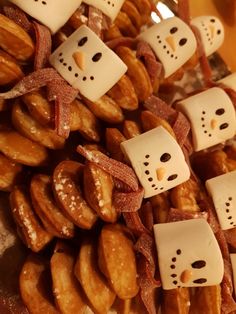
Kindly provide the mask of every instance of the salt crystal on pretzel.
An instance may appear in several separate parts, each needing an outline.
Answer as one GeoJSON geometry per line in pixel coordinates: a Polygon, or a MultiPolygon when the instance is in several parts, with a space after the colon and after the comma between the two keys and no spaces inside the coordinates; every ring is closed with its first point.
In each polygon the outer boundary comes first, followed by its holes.
{"type": "Polygon", "coordinates": [[[196,50],[197,45],[194,33],[192,31],[189,26],[180,19],[176,17],[172,17],[162,21],[146,30],[137,37],[146,42],[150,45],[157,57],[163,65],[165,79],[168,77],[175,72],[185,63],[192,57],[196,50]]]}
{"type": "Polygon", "coordinates": [[[29,0],[31,1],[13,0],[9,0],[16,5],[25,12],[46,26],[50,29],[52,33],[56,33],[67,21],[80,5],[82,1],[80,0],[69,0],[71,1],[63,0],[41,0],[37,1],[29,0]]]}
{"type": "Polygon", "coordinates": [[[161,126],[121,143],[121,148],[123,152],[130,161],[136,173],[145,192],[144,196],[145,198],[153,196],[163,192],[188,180],[190,176],[190,172],[182,151],[180,147],[174,138],[161,126]]]}
{"type": "Polygon", "coordinates": [[[87,4],[95,7],[100,10],[113,21],[114,21],[120,10],[125,0],[113,0],[109,1],[93,0],[83,0],[83,2],[87,4]]]}
{"type": "Polygon", "coordinates": [[[127,67],[119,57],[110,49],[104,43],[95,33],[90,30],[87,26],[83,25],[78,29],[60,46],[56,50],[50,57],[50,63],[61,75],[66,81],[76,89],[79,89],[81,94],[92,101],[96,101],[105,94],[108,90],[114,86],[125,73],[127,71],[127,67]]]}
{"type": "Polygon", "coordinates": [[[213,232],[210,226],[205,219],[192,219],[184,221],[158,224],[154,225],[154,231],[158,256],[159,266],[162,284],[163,289],[167,290],[179,287],[199,287],[216,285],[222,282],[224,271],[224,265],[221,251],[213,232]]]}
{"type": "Polygon", "coordinates": [[[194,151],[199,151],[223,142],[228,139],[232,138],[235,134],[236,130],[236,118],[234,106],[227,93],[220,88],[214,87],[185,99],[178,102],[176,108],[181,111],[190,121],[193,140],[194,151]]]}
{"type": "Polygon", "coordinates": [[[230,229],[236,227],[236,192],[235,188],[236,184],[236,171],[232,171],[213,178],[206,181],[206,187],[213,200],[213,201],[221,227],[224,230],[230,229]]]}
{"type": "Polygon", "coordinates": [[[192,25],[198,29],[203,46],[206,56],[208,56],[212,54],[219,49],[219,48],[222,44],[224,40],[224,29],[223,25],[219,19],[217,17],[213,16],[199,16],[197,17],[192,19],[191,21],[191,25],[192,25]]]}

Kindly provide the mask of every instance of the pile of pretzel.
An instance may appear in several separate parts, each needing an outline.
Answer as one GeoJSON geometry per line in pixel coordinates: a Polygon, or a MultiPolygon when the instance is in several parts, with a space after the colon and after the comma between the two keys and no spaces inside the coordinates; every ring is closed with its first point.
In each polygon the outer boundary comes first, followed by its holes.
{"type": "MultiPolygon", "coordinates": [[[[96,101],[92,101],[80,94],[67,103],[67,132],[61,132],[56,121],[63,116],[54,101],[64,90],[58,78],[48,69],[49,56],[40,45],[48,39],[48,32],[38,27],[38,22],[11,3],[2,8],[0,16],[0,189],[9,197],[11,213],[19,236],[29,250],[29,254],[20,273],[19,288],[22,299],[29,312],[33,314],[50,313],[81,313],[154,314],[159,312],[166,314],[218,314],[236,311],[236,304],[233,298],[232,270],[225,272],[223,282],[216,285],[193,288],[185,286],[167,290],[163,290],[158,265],[153,226],[157,224],[199,218],[207,219],[218,241],[224,260],[229,261],[229,251],[234,254],[236,247],[236,228],[222,231],[217,219],[213,203],[204,185],[205,181],[223,174],[236,170],[236,147],[233,139],[220,145],[194,153],[188,136],[178,131],[186,126],[179,114],[173,115],[177,111],[152,94],[173,92],[177,89],[175,82],[180,80],[188,69],[192,70],[200,61],[204,72],[204,84],[212,85],[207,70],[206,59],[200,60],[198,51],[181,67],[166,79],[162,69],[157,70],[158,75],[153,76],[149,61],[140,52],[136,38],[142,30],[152,26],[151,13],[157,9],[152,0],[125,0],[114,22],[106,19],[96,21],[102,27],[95,29],[91,15],[95,14],[88,4],[82,4],[73,14],[63,27],[50,37],[53,52],[75,31],[85,24],[93,30],[115,53],[127,67],[127,71],[112,88],[96,101]],[[143,199],[143,190],[133,169],[129,165],[129,161],[120,144],[159,127],[163,128],[170,136],[181,144],[191,171],[191,177],[186,181],[165,192],[143,199]],[[45,82],[51,74],[59,85],[53,97],[48,97],[45,82]],[[32,73],[42,73],[42,77],[34,85],[32,73]],[[160,107],[168,111],[156,115],[156,108],[160,107]],[[150,101],[153,97],[158,100],[157,107],[150,101]],[[3,97],[13,91],[14,97],[3,97]],[[44,53],[42,61],[40,51],[44,53]]],[[[187,21],[186,12],[180,8],[188,1],[179,1],[179,16],[187,21]]],[[[231,89],[230,96],[236,97],[231,89]]]]}

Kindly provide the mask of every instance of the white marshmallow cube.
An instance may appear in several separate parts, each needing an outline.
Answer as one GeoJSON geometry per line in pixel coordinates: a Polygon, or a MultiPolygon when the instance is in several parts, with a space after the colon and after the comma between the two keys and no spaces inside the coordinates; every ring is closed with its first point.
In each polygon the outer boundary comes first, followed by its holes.
{"type": "Polygon", "coordinates": [[[154,225],[154,234],[156,243],[161,280],[163,289],[167,290],[179,287],[200,287],[220,284],[222,280],[224,271],[224,267],[222,255],[218,243],[210,226],[205,219],[193,219],[183,221],[158,224],[154,225]]]}
{"type": "Polygon", "coordinates": [[[83,2],[96,8],[100,10],[113,21],[114,21],[120,10],[125,0],[101,0],[83,0],[83,2]]]}
{"type": "Polygon", "coordinates": [[[217,17],[213,16],[198,16],[200,17],[193,18],[191,22],[191,24],[197,28],[200,34],[200,36],[206,56],[208,56],[212,54],[218,50],[223,43],[224,39],[224,29],[223,25],[219,19],[217,17]]]}
{"type": "Polygon", "coordinates": [[[144,197],[147,198],[156,195],[172,188],[188,180],[190,176],[190,172],[182,151],[180,147],[176,141],[167,130],[160,126],[133,138],[121,143],[121,149],[129,160],[140,182],[144,189],[144,197]]]}
{"type": "Polygon", "coordinates": [[[236,73],[233,73],[229,75],[218,81],[218,83],[221,83],[230,88],[234,90],[235,92],[236,90],[236,73]]]}
{"type": "Polygon", "coordinates": [[[164,20],[146,30],[139,35],[139,38],[147,42],[151,47],[159,60],[162,64],[164,71],[164,75],[166,79],[168,77],[175,72],[185,63],[192,57],[196,50],[197,46],[195,36],[189,26],[180,19],[176,17],[172,17],[164,20]]]}
{"type": "Polygon", "coordinates": [[[236,131],[236,119],[234,106],[228,95],[220,88],[215,87],[180,101],[177,105],[176,108],[184,113],[190,121],[193,140],[194,151],[199,151],[223,142],[233,137],[236,131]]]}
{"type": "Polygon", "coordinates": [[[83,0],[24,0],[9,0],[29,15],[37,20],[50,29],[52,33],[56,32],[65,24],[80,5],[83,0]]]}
{"type": "Polygon", "coordinates": [[[236,170],[228,173],[215,177],[206,181],[206,187],[208,192],[212,198],[217,215],[222,229],[225,230],[230,229],[236,227],[236,170]]]}
{"type": "Polygon", "coordinates": [[[127,67],[123,61],[109,48],[105,44],[88,26],[83,25],[78,29],[61,45],[57,48],[55,52],[51,55],[49,60],[51,64],[70,85],[79,90],[82,95],[92,101],[96,101],[118,82],[120,78],[124,75],[127,70],[127,67]]]}

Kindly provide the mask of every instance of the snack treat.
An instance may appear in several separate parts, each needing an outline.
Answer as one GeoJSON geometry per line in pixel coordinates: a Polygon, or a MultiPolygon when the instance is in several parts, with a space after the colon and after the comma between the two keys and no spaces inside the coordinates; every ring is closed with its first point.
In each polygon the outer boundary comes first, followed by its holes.
{"type": "Polygon", "coordinates": [[[159,266],[163,288],[168,290],[178,287],[198,287],[209,286],[218,284],[222,281],[224,269],[223,260],[219,246],[209,225],[204,219],[193,219],[191,220],[154,225],[154,230],[158,256],[159,266]]]}
{"type": "Polygon", "coordinates": [[[178,102],[177,109],[182,111],[187,116],[190,121],[194,148],[197,151],[204,149],[223,142],[228,139],[232,138],[235,134],[236,126],[236,121],[234,105],[228,95],[221,89],[217,87],[214,87],[178,102]]]}
{"type": "Polygon", "coordinates": [[[191,25],[195,27],[199,32],[203,46],[204,51],[207,57],[213,53],[219,49],[222,44],[224,40],[224,28],[222,23],[217,17],[213,16],[199,16],[197,17],[192,19],[191,21],[191,25]]]}
{"type": "Polygon", "coordinates": [[[125,0],[108,1],[90,0],[83,0],[83,2],[96,8],[100,10],[113,21],[114,21],[120,10],[125,0]]]}
{"type": "Polygon", "coordinates": [[[236,73],[231,73],[233,74],[230,74],[222,79],[217,82],[220,83],[227,87],[228,87],[236,91],[236,73]]]}
{"type": "Polygon", "coordinates": [[[53,34],[60,29],[68,20],[70,17],[80,5],[82,1],[80,0],[71,0],[68,4],[68,1],[64,0],[60,0],[60,2],[53,0],[42,0],[38,1],[30,0],[31,1],[9,0],[16,5],[28,14],[46,26],[50,29],[53,34]]]}
{"type": "Polygon", "coordinates": [[[77,30],[59,47],[54,52],[50,57],[50,62],[61,75],[75,88],[79,90],[82,95],[92,101],[96,101],[102,96],[125,74],[127,67],[114,52],[107,47],[87,26],[83,25],[77,30]],[[112,68],[112,72],[109,70],[112,68]]]}
{"type": "Polygon", "coordinates": [[[196,50],[197,46],[195,37],[190,27],[186,24],[180,19],[176,17],[172,17],[164,20],[157,24],[149,28],[139,35],[139,38],[145,41],[150,45],[157,57],[160,61],[163,67],[164,71],[164,77],[167,78],[177,70],[192,57],[196,50]]]}
{"type": "Polygon", "coordinates": [[[218,217],[222,230],[225,230],[236,227],[236,205],[235,200],[236,198],[235,193],[236,175],[236,171],[232,171],[213,178],[206,181],[206,187],[213,200],[214,204],[218,217]]]}
{"type": "Polygon", "coordinates": [[[121,147],[123,152],[130,161],[145,191],[144,197],[147,198],[163,192],[189,179],[190,175],[189,169],[185,161],[183,153],[174,138],[161,126],[121,143],[121,147]],[[178,164],[178,169],[176,168],[176,164],[178,164]]]}

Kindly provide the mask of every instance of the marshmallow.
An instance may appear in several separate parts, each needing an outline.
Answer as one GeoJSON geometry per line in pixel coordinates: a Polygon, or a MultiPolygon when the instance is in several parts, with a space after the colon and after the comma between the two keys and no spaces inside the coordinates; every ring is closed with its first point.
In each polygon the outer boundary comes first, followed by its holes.
{"type": "Polygon", "coordinates": [[[154,233],[158,256],[159,267],[163,289],[167,290],[179,287],[199,287],[215,285],[221,283],[224,271],[224,267],[222,255],[218,243],[210,226],[205,219],[193,219],[183,221],[158,224],[154,225],[154,233]]]}
{"type": "Polygon", "coordinates": [[[200,34],[201,39],[206,56],[208,56],[217,51],[222,44],[224,40],[224,28],[221,22],[217,17],[213,16],[200,16],[193,19],[192,18],[191,24],[197,28],[200,34]]]}
{"type": "Polygon", "coordinates": [[[120,10],[125,0],[101,0],[83,0],[83,2],[96,8],[100,10],[113,21],[114,21],[120,10]]]}
{"type": "Polygon", "coordinates": [[[236,119],[234,106],[227,94],[222,89],[214,87],[195,95],[181,101],[177,104],[176,108],[184,113],[190,121],[193,140],[194,150],[197,151],[213,146],[233,137],[236,131],[236,119]]]}
{"type": "Polygon", "coordinates": [[[82,0],[36,0],[9,0],[16,5],[25,12],[49,28],[51,31],[53,33],[57,32],[68,20],[71,16],[81,4],[82,0]]]}
{"type": "Polygon", "coordinates": [[[150,45],[157,57],[163,65],[164,73],[165,78],[169,76],[175,72],[185,63],[192,57],[196,50],[197,45],[195,37],[190,27],[186,24],[180,19],[176,17],[172,17],[164,20],[157,24],[149,28],[139,35],[139,38],[145,41],[150,45]]]}
{"type": "Polygon", "coordinates": [[[121,148],[126,157],[128,158],[140,182],[144,189],[144,197],[147,198],[156,195],[172,188],[188,180],[190,176],[190,172],[182,151],[179,145],[166,129],[161,126],[121,143],[121,148]]]}
{"type": "Polygon", "coordinates": [[[127,66],[123,62],[111,49],[107,47],[101,39],[91,30],[87,26],[83,25],[78,29],[60,46],[56,50],[51,56],[49,60],[51,64],[70,85],[79,90],[82,95],[92,101],[96,101],[118,82],[127,70],[127,66]]]}
{"type": "Polygon", "coordinates": [[[214,205],[221,227],[224,230],[230,229],[236,227],[236,188],[235,190],[236,184],[236,170],[228,173],[215,177],[206,181],[206,187],[209,193],[213,200],[214,205]]]}
{"type": "Polygon", "coordinates": [[[218,81],[218,83],[221,83],[230,88],[234,90],[235,92],[236,90],[236,73],[233,73],[229,75],[218,81]]]}

